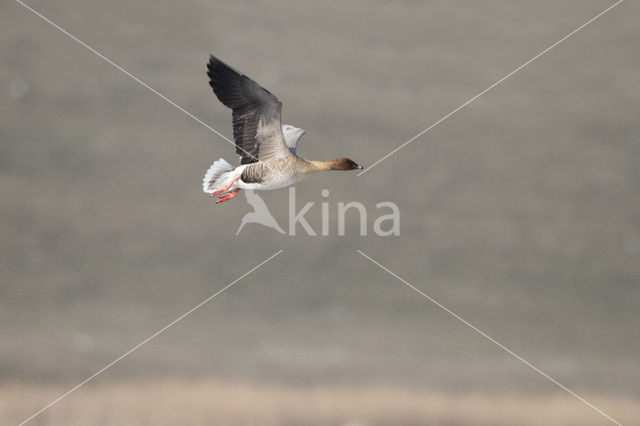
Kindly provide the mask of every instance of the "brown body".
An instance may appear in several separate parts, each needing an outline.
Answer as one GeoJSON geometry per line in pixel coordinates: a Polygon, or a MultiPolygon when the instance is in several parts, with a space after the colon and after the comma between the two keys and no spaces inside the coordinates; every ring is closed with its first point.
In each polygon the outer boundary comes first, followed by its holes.
{"type": "Polygon", "coordinates": [[[292,154],[288,156],[281,159],[273,159],[262,162],[252,163],[246,166],[239,177],[241,181],[248,184],[261,184],[270,189],[277,187],[287,186],[317,172],[335,170],[350,170],[359,169],[363,168],[348,158],[341,158],[325,161],[307,160],[292,154]]]}

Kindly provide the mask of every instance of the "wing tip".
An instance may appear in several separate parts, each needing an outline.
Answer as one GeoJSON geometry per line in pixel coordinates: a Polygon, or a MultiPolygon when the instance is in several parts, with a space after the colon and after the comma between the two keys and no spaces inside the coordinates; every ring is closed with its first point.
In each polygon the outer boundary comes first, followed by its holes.
{"type": "Polygon", "coordinates": [[[212,79],[212,74],[226,72],[231,71],[236,74],[240,76],[246,76],[239,71],[218,58],[212,54],[209,55],[209,60],[207,64],[207,68],[208,70],[207,75],[212,79]]]}

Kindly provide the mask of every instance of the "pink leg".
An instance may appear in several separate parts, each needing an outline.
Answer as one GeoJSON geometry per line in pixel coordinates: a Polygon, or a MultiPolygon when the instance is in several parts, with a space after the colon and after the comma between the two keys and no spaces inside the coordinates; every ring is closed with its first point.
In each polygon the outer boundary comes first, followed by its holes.
{"type": "Polygon", "coordinates": [[[238,174],[231,178],[231,179],[228,184],[221,188],[216,191],[212,192],[210,196],[213,197],[226,191],[229,190],[232,185],[235,181],[239,179],[240,175],[238,174]]]}
{"type": "Polygon", "coordinates": [[[218,199],[216,202],[216,204],[218,204],[229,200],[233,198],[239,193],[240,189],[241,188],[239,188],[235,190],[227,193],[218,198],[218,199]]]}

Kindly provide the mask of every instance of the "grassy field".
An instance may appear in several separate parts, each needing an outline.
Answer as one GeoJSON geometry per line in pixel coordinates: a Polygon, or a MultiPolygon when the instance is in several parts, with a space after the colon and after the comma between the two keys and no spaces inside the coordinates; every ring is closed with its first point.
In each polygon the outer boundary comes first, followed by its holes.
{"type": "MultiPolygon", "coordinates": [[[[606,419],[568,395],[560,393],[522,397],[461,393],[451,394],[386,387],[325,387],[301,388],[250,384],[246,383],[196,380],[191,381],[166,379],[160,380],[89,385],[59,403],[32,423],[36,425],[97,426],[132,426],[136,425],[241,426],[354,426],[465,425],[524,426],[561,424],[567,426],[603,425],[606,419]]],[[[4,424],[16,424],[67,389],[62,387],[6,384],[0,387],[0,421],[4,424]]],[[[616,413],[618,420],[628,425],[640,423],[640,401],[621,398],[612,399],[599,395],[588,395],[599,401],[601,407],[616,413]]]]}

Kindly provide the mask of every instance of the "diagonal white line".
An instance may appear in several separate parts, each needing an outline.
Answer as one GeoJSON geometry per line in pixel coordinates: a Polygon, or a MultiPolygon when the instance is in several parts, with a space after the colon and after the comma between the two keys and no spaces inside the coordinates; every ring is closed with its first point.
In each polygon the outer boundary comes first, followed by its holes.
{"type": "Polygon", "coordinates": [[[20,423],[19,426],[23,425],[49,408],[112,366],[154,338],[168,329],[223,292],[283,252],[282,249],[261,262],[245,273],[237,278],[227,285],[187,311],[136,345],[120,356],[115,359],[105,366],[69,390],[20,423]]]}
{"type": "Polygon", "coordinates": [[[578,32],[623,2],[625,0],[620,0],[615,3],[568,34],[514,70],[497,81],[481,92],[450,112],[440,119],[423,130],[415,136],[405,142],[375,162],[356,175],[360,176],[370,170],[384,160],[409,144],[471,103],[528,65],[548,52],[558,45],[578,32]]]}
{"type": "Polygon", "coordinates": [[[555,379],[529,362],[521,356],[515,353],[507,347],[478,328],[454,312],[414,286],[360,250],[355,250],[364,257],[397,279],[430,301],[493,343],[535,371],[587,405],[614,423],[621,426],[621,423],[609,416],[603,411],[570,389],[560,383],[555,379]]]}
{"type": "MultiPolygon", "coordinates": [[[[179,110],[197,122],[205,127],[231,144],[235,146],[237,145],[221,133],[161,93],[105,56],[101,53],[90,46],[49,19],[20,0],[14,0],[18,3],[78,43],[102,59],[107,62],[126,75],[179,110]]],[[[250,156],[257,160],[252,154],[241,148],[240,149],[250,156]]]]}

